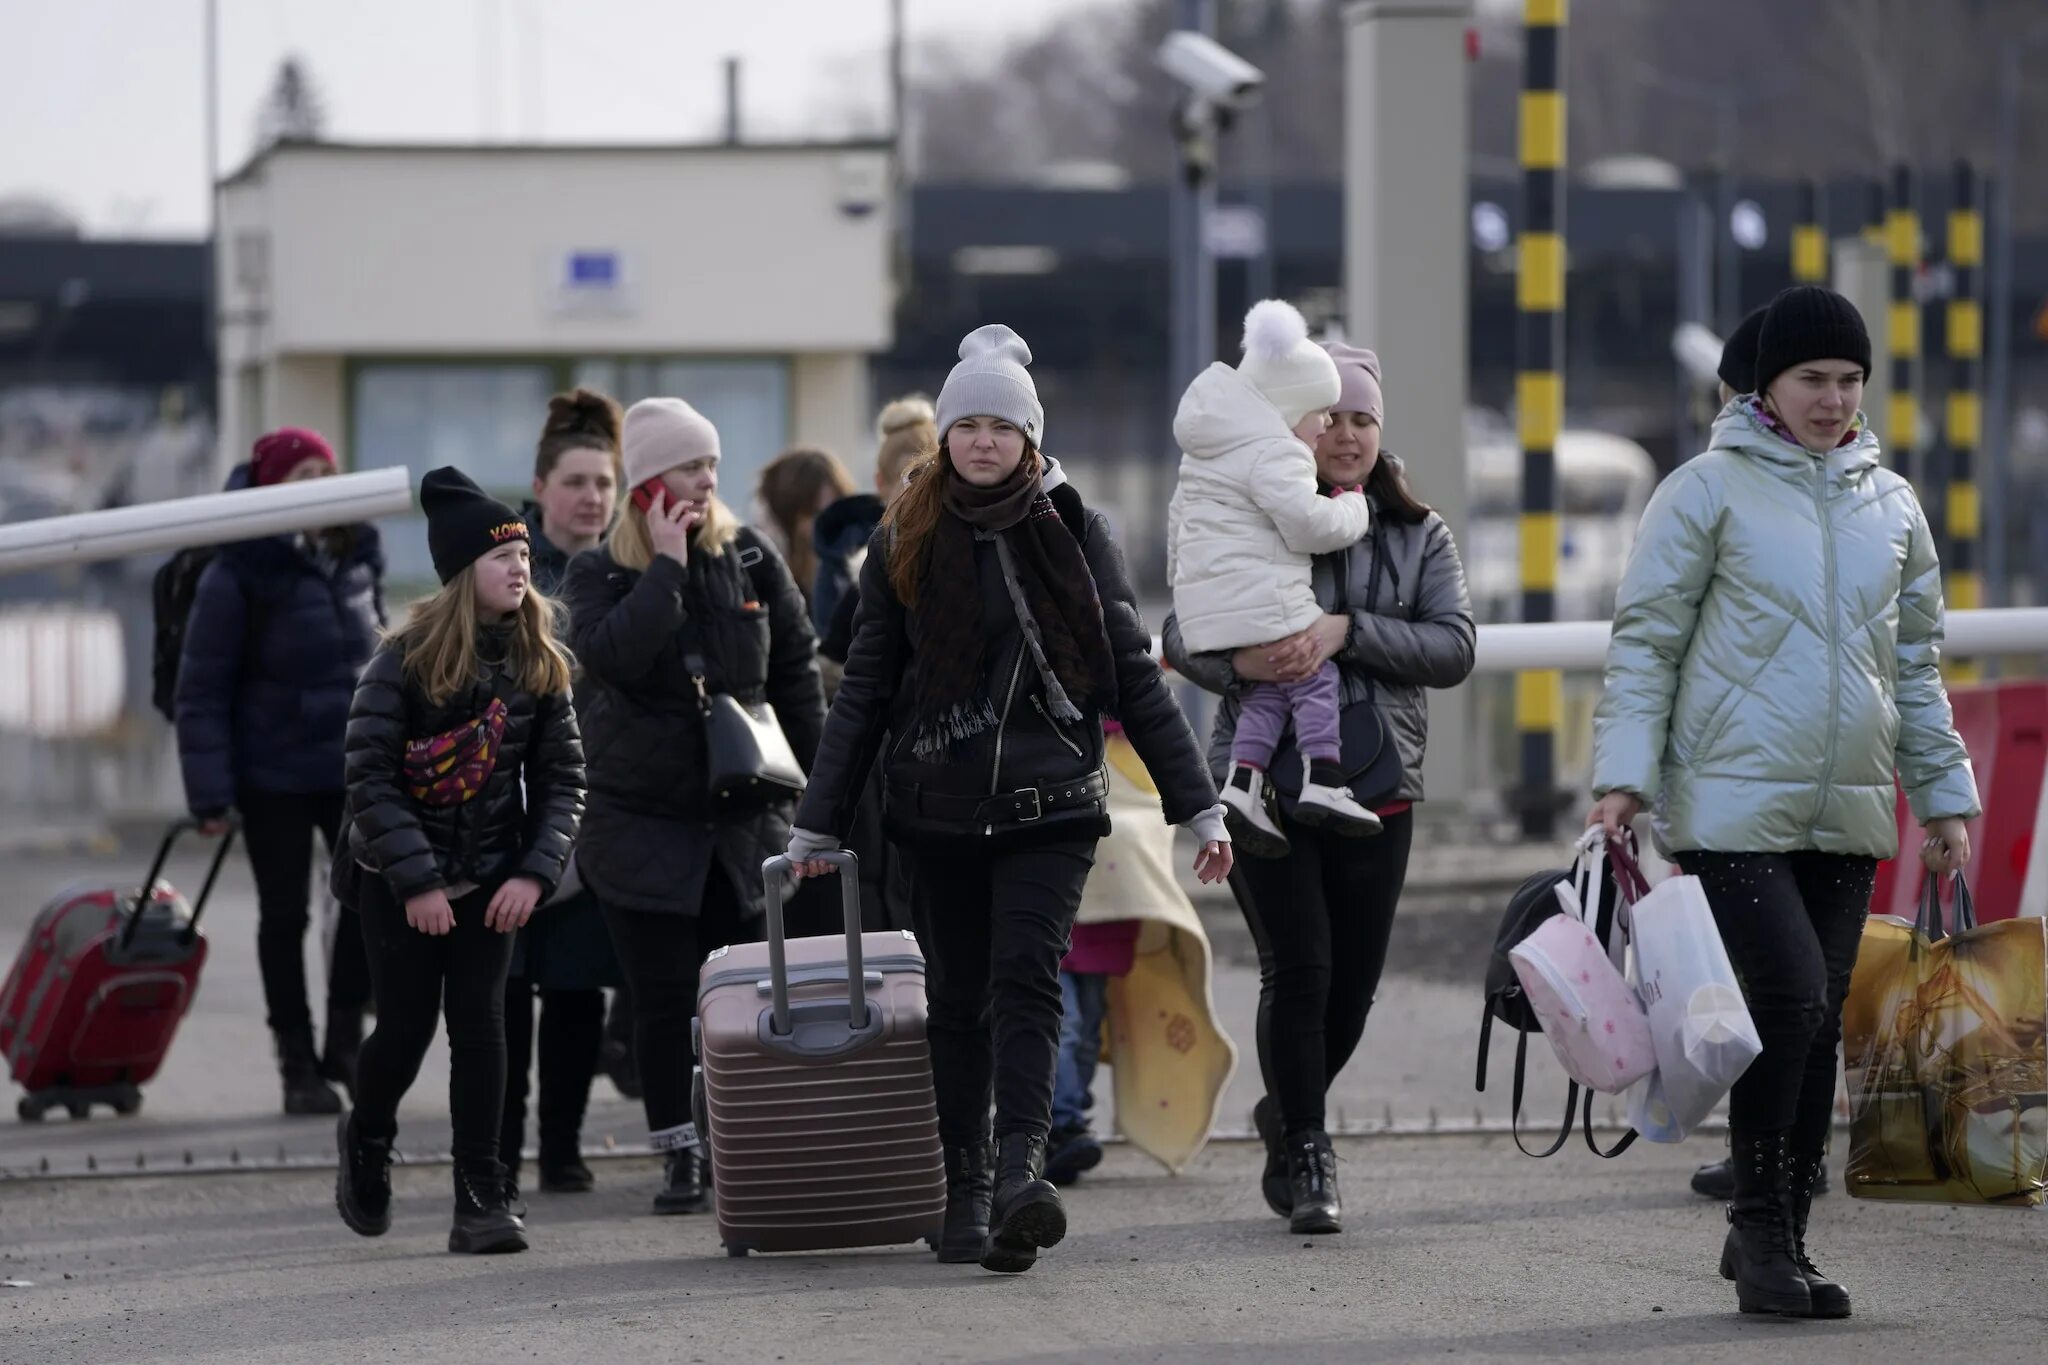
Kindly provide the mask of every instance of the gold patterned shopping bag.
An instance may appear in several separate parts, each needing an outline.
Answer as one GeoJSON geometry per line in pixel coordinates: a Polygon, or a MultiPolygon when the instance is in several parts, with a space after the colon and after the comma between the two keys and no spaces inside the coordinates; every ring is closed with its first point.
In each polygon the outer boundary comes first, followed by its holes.
{"type": "Polygon", "coordinates": [[[2048,925],[2041,917],[1976,925],[1966,885],[1956,877],[1955,934],[1944,935],[1938,885],[1929,877],[1916,923],[1892,916],[1872,917],[1866,927],[1843,1015],[1844,1050],[1852,1112],[1847,1188],[1855,1197],[1960,1204],[2029,1206],[2048,1197],[2048,925]]]}

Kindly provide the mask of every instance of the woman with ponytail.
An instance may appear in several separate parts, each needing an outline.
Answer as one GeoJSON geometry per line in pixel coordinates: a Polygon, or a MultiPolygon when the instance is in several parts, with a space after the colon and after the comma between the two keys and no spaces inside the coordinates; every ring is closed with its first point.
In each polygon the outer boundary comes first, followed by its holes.
{"type": "Polygon", "coordinates": [[[1098,839],[1108,832],[1102,719],[1117,719],[1159,785],[1166,820],[1193,828],[1202,842],[1195,869],[1205,882],[1223,879],[1232,864],[1220,806],[1191,731],[1164,682],[1110,529],[1039,450],[1044,415],[1027,370],[1031,352],[1010,328],[991,324],[968,335],[936,406],[945,445],[917,468],[872,543],[862,569],[855,638],[788,848],[804,877],[829,870],[816,856],[844,840],[878,754],[886,780],[885,824],[908,861],[915,930],[927,962],[928,1030],[947,1180],[947,1205],[938,1258],[1022,1272],[1067,1229],[1059,1194],[1043,1177],[1062,1010],[1059,970],[1098,839]]]}
{"type": "MultiPolygon", "coordinates": [[[[508,1062],[499,1156],[507,1172],[507,1199],[516,1210],[521,1207],[518,1186],[537,1033],[538,1043],[538,1185],[546,1193],[590,1191],[595,1180],[580,1155],[581,1131],[605,1030],[605,989],[622,984],[611,940],[595,898],[579,885],[541,910],[519,935],[505,997],[508,1062]]],[[[551,597],[559,592],[572,557],[601,543],[618,509],[621,409],[608,395],[580,388],[552,397],[537,448],[532,500],[523,510],[532,538],[532,574],[535,588],[551,597]]]]}

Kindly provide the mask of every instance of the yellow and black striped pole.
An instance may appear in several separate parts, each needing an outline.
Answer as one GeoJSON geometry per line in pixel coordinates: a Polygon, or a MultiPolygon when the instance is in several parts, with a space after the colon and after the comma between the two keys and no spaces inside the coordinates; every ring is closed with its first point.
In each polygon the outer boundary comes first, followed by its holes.
{"type": "Polygon", "coordinates": [[[1890,306],[1887,332],[1890,363],[1890,394],[1884,443],[1892,451],[1894,468],[1912,482],[1927,472],[1917,468],[1915,454],[1918,442],[1918,410],[1914,386],[1914,363],[1920,351],[1921,318],[1914,291],[1920,260],[1920,219],[1914,201],[1914,177],[1910,168],[1902,164],[1894,169],[1890,206],[1885,231],[1890,271],[1890,306]]]}
{"type": "MultiPolygon", "coordinates": [[[[1554,619],[1560,543],[1555,449],[1563,414],[1563,333],[1566,270],[1564,184],[1567,139],[1566,104],[1562,87],[1563,55],[1569,0],[1525,0],[1524,82],[1520,100],[1520,159],[1523,176],[1522,224],[1518,254],[1518,367],[1516,397],[1523,472],[1520,560],[1523,622],[1547,622],[1554,619]]],[[[1556,737],[1562,710],[1562,675],[1558,670],[1519,673],[1515,689],[1515,718],[1521,753],[1521,824],[1525,838],[1545,841],[1553,836],[1556,817],[1556,737]]]]}
{"type": "Polygon", "coordinates": [[[1819,189],[1815,181],[1808,179],[1800,182],[1797,220],[1791,233],[1791,265],[1794,284],[1811,285],[1826,285],[1829,274],[1829,253],[1828,242],[1821,218],[1819,189]]]}
{"type": "MultiPolygon", "coordinates": [[[[1948,261],[1953,274],[1953,290],[1946,312],[1946,350],[1951,362],[1945,428],[1950,457],[1946,507],[1947,606],[1960,611],[1982,606],[1981,509],[1975,466],[1982,433],[1980,382],[1983,347],[1983,317],[1979,296],[1984,237],[1978,178],[1968,162],[1958,162],[1955,173],[1955,198],[1948,222],[1948,261]]],[[[1948,670],[1951,680],[1972,683],[1981,676],[1975,660],[1956,660],[1948,670]]]]}

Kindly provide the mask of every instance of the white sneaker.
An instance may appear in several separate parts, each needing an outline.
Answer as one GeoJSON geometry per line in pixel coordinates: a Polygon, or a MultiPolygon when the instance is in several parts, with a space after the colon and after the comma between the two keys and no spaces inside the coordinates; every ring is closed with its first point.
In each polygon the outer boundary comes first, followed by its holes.
{"type": "Polygon", "coordinates": [[[1266,797],[1267,785],[1264,772],[1245,764],[1237,764],[1220,797],[1225,808],[1225,821],[1235,847],[1245,855],[1276,860],[1287,855],[1292,845],[1268,813],[1266,797]]]}
{"type": "Polygon", "coordinates": [[[1326,830],[1342,837],[1359,838],[1370,837],[1382,833],[1382,823],[1374,813],[1361,805],[1348,788],[1314,783],[1308,777],[1308,761],[1304,759],[1304,779],[1301,793],[1296,803],[1294,818],[1305,826],[1326,830]]]}

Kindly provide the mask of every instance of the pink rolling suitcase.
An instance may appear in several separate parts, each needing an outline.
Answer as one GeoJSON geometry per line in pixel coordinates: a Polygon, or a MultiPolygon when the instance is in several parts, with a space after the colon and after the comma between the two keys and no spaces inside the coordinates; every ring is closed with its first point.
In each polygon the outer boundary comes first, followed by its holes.
{"type": "Polygon", "coordinates": [[[765,862],[768,940],[714,951],[701,970],[696,1045],[701,1071],[700,1135],[711,1156],[718,1227],[728,1254],[877,1246],[937,1240],[944,1219],[945,1183],[927,1041],[923,956],[908,932],[861,934],[856,858],[848,852],[822,855],[837,866],[845,905],[845,934],[784,940],[781,886],[789,864],[780,856],[765,862]]]}

